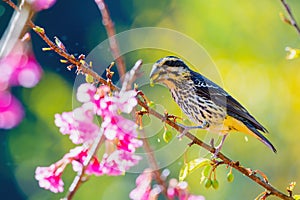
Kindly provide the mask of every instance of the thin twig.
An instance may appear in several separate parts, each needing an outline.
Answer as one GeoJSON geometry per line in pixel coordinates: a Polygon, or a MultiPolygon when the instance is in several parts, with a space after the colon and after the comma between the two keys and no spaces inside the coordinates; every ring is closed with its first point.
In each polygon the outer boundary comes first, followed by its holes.
{"type": "Polygon", "coordinates": [[[113,21],[112,21],[110,17],[109,12],[106,5],[103,0],[95,0],[96,3],[101,13],[103,19],[102,22],[105,27],[108,37],[110,46],[112,53],[113,56],[116,61],[117,67],[121,81],[122,81],[126,72],[125,62],[124,62],[123,58],[120,53],[119,46],[115,36],[116,34],[113,21]]]}
{"type": "Polygon", "coordinates": [[[15,10],[18,11],[20,11],[18,7],[10,0],[4,0],[2,1],[6,3],[15,10]]]}
{"type": "MultiPolygon", "coordinates": [[[[90,75],[96,80],[103,84],[107,84],[106,80],[105,80],[90,68],[86,62],[82,62],[58,47],[49,39],[43,31],[38,31],[37,26],[31,21],[29,21],[29,26],[48,44],[51,49],[61,56],[68,60],[72,64],[77,67],[77,71],[81,72],[81,73],[90,75]]],[[[234,168],[238,171],[246,176],[255,182],[260,185],[268,191],[270,195],[273,195],[285,200],[293,200],[293,197],[287,195],[277,189],[257,176],[255,173],[249,173],[248,169],[240,165],[239,162],[235,162],[230,159],[220,152],[215,156],[222,160],[226,164],[234,168]]],[[[144,101],[138,99],[138,104],[146,109],[148,113],[161,120],[165,120],[165,124],[166,123],[171,126],[178,131],[181,132],[183,131],[183,128],[176,123],[171,120],[165,118],[165,116],[150,108],[148,106],[144,101]]],[[[205,143],[199,139],[189,132],[184,135],[192,141],[191,144],[195,144],[204,148],[213,154],[216,150],[209,145],[205,143]]],[[[112,84],[111,89],[118,91],[121,90],[116,86],[112,84]]]]}
{"type": "Polygon", "coordinates": [[[66,197],[64,198],[67,200],[71,200],[77,191],[84,180],[83,180],[85,175],[85,171],[87,168],[90,162],[93,157],[97,152],[100,147],[104,142],[105,141],[105,137],[103,133],[103,131],[100,131],[95,140],[91,148],[90,150],[89,148],[88,154],[83,163],[83,165],[81,171],[79,171],[77,175],[74,179],[72,183],[69,188],[69,191],[66,197]]]}
{"type": "Polygon", "coordinates": [[[287,12],[289,16],[289,21],[292,26],[294,26],[299,35],[300,35],[300,29],[294,17],[290,7],[286,1],[285,0],[281,0],[281,2],[287,12]]]}

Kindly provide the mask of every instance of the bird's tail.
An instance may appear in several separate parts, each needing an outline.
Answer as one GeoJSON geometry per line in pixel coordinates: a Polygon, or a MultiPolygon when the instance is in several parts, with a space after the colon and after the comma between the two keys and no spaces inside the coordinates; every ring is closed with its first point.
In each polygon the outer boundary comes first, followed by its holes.
{"type": "Polygon", "coordinates": [[[249,134],[253,136],[259,140],[267,146],[274,152],[276,153],[277,151],[270,141],[261,133],[248,121],[247,120],[243,120],[243,122],[233,117],[229,116],[227,116],[224,122],[224,126],[229,127],[233,127],[233,129],[237,130],[237,131],[249,134]]]}
{"type": "Polygon", "coordinates": [[[275,153],[277,152],[276,148],[273,145],[268,139],[253,126],[249,123],[245,122],[244,123],[247,127],[249,129],[248,133],[252,135],[262,142],[267,146],[275,153]]]}

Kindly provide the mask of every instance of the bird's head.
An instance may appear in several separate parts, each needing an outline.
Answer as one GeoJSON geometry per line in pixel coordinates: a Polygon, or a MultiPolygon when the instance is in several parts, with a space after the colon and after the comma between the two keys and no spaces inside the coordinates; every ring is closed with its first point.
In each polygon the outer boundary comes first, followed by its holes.
{"type": "Polygon", "coordinates": [[[171,89],[171,88],[176,87],[176,83],[184,82],[185,81],[189,78],[190,74],[190,70],[186,64],[180,58],[173,56],[169,56],[162,58],[155,63],[152,68],[152,70],[150,74],[150,84],[159,83],[165,84],[165,85],[171,89]]]}

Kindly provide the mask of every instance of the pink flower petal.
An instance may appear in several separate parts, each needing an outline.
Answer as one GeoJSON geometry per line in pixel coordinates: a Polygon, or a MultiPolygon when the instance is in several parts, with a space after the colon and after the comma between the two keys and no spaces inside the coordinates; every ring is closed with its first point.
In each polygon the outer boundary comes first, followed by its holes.
{"type": "Polygon", "coordinates": [[[100,164],[100,169],[103,173],[111,176],[115,176],[122,175],[133,166],[137,164],[141,159],[141,157],[136,155],[135,154],[119,150],[115,150],[114,152],[109,155],[108,154],[104,154],[102,160],[100,164]]]}
{"type": "Polygon", "coordinates": [[[39,181],[39,185],[40,187],[51,191],[55,193],[62,192],[63,192],[63,186],[64,184],[61,178],[62,171],[57,168],[53,163],[51,166],[47,167],[37,167],[35,173],[35,179],[39,181]]]}
{"type": "Polygon", "coordinates": [[[151,191],[151,187],[152,175],[151,169],[145,169],[144,172],[139,175],[136,180],[136,188],[131,191],[129,195],[130,199],[135,200],[148,200],[150,196],[151,191]]]}
{"type": "MultiPolygon", "coordinates": [[[[80,146],[73,149],[71,149],[69,153],[65,155],[65,158],[71,159],[72,161],[72,166],[74,171],[77,172],[81,170],[82,170],[83,164],[85,160],[88,155],[88,149],[83,147],[84,146],[80,146]]],[[[102,175],[102,171],[100,169],[100,164],[97,158],[97,157],[94,156],[91,160],[85,172],[90,175],[93,174],[98,175],[102,175]]]]}
{"type": "Polygon", "coordinates": [[[84,84],[82,84],[78,87],[77,96],[78,101],[83,102],[81,103],[89,102],[93,101],[93,99],[97,89],[96,88],[96,87],[90,84],[86,83],[84,84]]]}
{"type": "Polygon", "coordinates": [[[55,124],[60,128],[60,132],[63,134],[69,134],[71,139],[74,144],[79,144],[87,142],[92,142],[99,132],[99,127],[93,121],[93,112],[90,108],[86,106],[82,106],[82,107],[77,108],[71,112],[65,112],[60,115],[61,114],[56,114],[55,117],[55,124]]]}
{"type": "Polygon", "coordinates": [[[24,115],[23,109],[19,101],[10,93],[5,91],[3,92],[0,91],[0,128],[9,129],[13,128],[14,127],[20,123],[24,115]]]}
{"type": "Polygon", "coordinates": [[[50,8],[56,1],[57,0],[27,0],[27,2],[31,4],[33,8],[37,11],[39,11],[50,8]]]}

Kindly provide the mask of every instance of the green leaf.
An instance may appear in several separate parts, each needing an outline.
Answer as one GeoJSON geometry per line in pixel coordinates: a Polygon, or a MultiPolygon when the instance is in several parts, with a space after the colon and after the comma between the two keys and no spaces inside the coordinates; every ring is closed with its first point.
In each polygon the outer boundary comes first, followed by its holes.
{"type": "Polygon", "coordinates": [[[187,177],[188,173],[188,169],[187,165],[189,164],[185,164],[181,169],[179,175],[179,181],[185,181],[183,180],[187,177]]]}
{"type": "Polygon", "coordinates": [[[163,140],[167,143],[172,140],[173,136],[172,132],[168,130],[165,130],[163,134],[163,140]]]}
{"type": "Polygon", "coordinates": [[[212,161],[206,158],[198,158],[196,159],[195,159],[187,163],[181,168],[179,176],[179,180],[182,181],[188,176],[186,175],[188,175],[195,170],[201,167],[203,167],[209,165],[210,165],[211,162],[212,161]]]}
{"type": "Polygon", "coordinates": [[[211,164],[211,160],[206,158],[198,158],[193,160],[189,162],[188,161],[189,169],[188,171],[191,172],[201,167],[203,167],[211,164]]]}
{"type": "Polygon", "coordinates": [[[202,172],[202,176],[207,177],[208,177],[211,169],[211,165],[207,165],[203,170],[202,172]]]}

